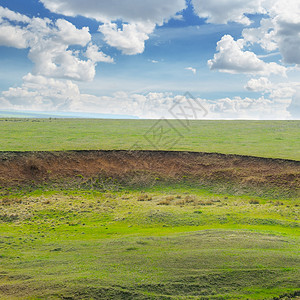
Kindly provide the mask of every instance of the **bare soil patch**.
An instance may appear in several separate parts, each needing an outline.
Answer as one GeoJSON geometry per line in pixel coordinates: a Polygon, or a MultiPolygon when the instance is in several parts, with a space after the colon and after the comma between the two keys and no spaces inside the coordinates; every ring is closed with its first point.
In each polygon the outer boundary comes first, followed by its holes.
{"type": "Polygon", "coordinates": [[[91,178],[101,176],[118,180],[122,182],[134,184],[146,184],[152,181],[166,181],[181,182],[192,181],[200,184],[204,183],[235,184],[247,186],[263,186],[285,188],[297,193],[300,189],[300,162],[296,161],[233,155],[227,155],[211,153],[179,152],[149,151],[69,151],[65,152],[0,152],[0,185],[3,187],[21,185],[31,183],[37,183],[70,178],[91,178]]]}

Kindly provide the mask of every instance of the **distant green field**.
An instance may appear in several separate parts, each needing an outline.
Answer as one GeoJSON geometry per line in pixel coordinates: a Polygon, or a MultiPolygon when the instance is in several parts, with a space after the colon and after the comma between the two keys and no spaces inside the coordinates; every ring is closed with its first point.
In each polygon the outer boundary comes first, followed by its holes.
{"type": "Polygon", "coordinates": [[[36,151],[69,150],[105,150],[120,149],[124,150],[131,149],[195,151],[200,152],[215,152],[227,154],[235,154],[300,160],[300,121],[192,121],[188,124],[177,120],[168,121],[164,120],[106,120],[84,119],[11,119],[0,119],[0,151],[36,151]]]}

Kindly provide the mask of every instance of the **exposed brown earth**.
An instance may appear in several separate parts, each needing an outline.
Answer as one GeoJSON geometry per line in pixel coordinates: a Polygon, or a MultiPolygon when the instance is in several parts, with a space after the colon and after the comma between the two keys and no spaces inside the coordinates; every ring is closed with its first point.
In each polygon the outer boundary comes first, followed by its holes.
{"type": "Polygon", "coordinates": [[[68,152],[0,152],[0,183],[1,187],[20,185],[34,182],[38,183],[70,178],[91,178],[101,175],[114,178],[124,182],[139,183],[147,183],[150,179],[179,181],[188,180],[198,183],[227,183],[248,186],[263,186],[283,188],[298,193],[300,189],[300,161],[294,161],[243,156],[186,152],[138,151],[72,151],[68,152]]]}

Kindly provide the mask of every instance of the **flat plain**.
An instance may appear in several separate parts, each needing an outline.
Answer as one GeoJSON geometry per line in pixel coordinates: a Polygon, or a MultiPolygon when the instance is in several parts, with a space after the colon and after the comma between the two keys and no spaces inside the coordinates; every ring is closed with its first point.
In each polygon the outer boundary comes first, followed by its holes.
{"type": "Polygon", "coordinates": [[[0,119],[0,151],[49,151],[72,150],[128,150],[135,146],[142,150],[163,150],[209,152],[246,155],[264,157],[300,160],[300,121],[191,121],[187,123],[181,120],[109,120],[75,119],[7,119],[0,119]]]}

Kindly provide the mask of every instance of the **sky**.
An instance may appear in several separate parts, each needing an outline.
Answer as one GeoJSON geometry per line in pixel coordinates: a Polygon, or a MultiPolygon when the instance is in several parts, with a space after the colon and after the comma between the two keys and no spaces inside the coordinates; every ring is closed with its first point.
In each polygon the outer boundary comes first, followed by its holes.
{"type": "Polygon", "coordinates": [[[157,119],[162,118],[219,119],[290,120],[300,119],[300,4],[298,0],[124,0],[0,0],[0,111],[23,111],[95,114],[157,119]]]}

